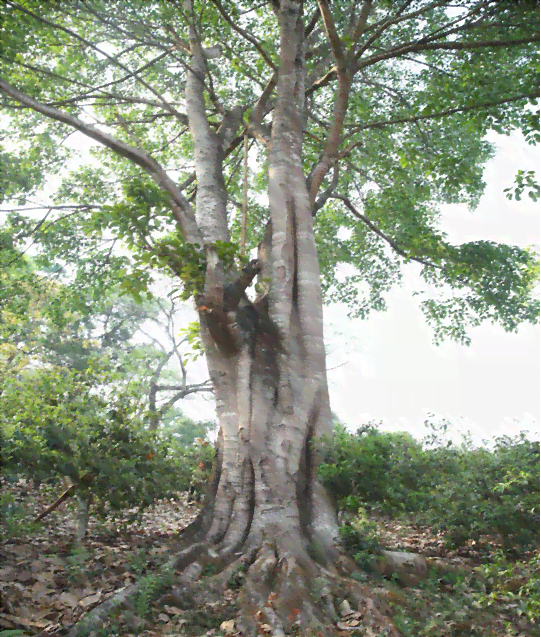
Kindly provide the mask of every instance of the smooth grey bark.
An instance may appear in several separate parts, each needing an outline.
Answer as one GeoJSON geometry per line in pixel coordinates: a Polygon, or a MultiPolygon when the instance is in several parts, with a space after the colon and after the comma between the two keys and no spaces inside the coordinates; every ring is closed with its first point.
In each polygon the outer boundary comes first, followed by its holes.
{"type": "MultiPolygon", "coordinates": [[[[247,345],[235,356],[225,356],[202,325],[209,372],[214,385],[218,419],[224,435],[219,483],[214,497],[212,522],[206,538],[223,553],[260,544],[270,537],[284,551],[306,554],[312,539],[332,552],[337,532],[333,508],[315,478],[314,444],[318,435],[330,432],[330,413],[323,338],[322,305],[318,263],[312,221],[312,208],[302,165],[302,152],[305,76],[302,2],[284,0],[277,14],[281,32],[280,57],[272,130],[269,146],[269,206],[271,234],[267,252],[259,251],[264,275],[269,278],[268,307],[270,317],[278,329],[284,346],[282,350],[268,351],[260,344],[264,356],[253,359],[247,345]]],[[[204,94],[205,60],[193,26],[190,37],[190,60],[186,86],[187,115],[196,153],[195,169],[197,180],[196,218],[200,234],[206,241],[207,267],[204,296],[206,301],[222,307],[225,274],[212,244],[215,240],[228,241],[226,196],[221,168],[222,148],[206,117],[204,94]]]]}

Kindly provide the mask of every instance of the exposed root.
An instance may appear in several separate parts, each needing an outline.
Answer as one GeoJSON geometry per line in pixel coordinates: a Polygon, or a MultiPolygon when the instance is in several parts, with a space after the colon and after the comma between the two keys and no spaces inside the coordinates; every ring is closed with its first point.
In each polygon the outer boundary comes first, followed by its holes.
{"type": "Polygon", "coordinates": [[[260,550],[258,546],[253,548],[239,557],[237,557],[217,575],[213,576],[208,583],[209,587],[213,588],[218,591],[222,591],[226,589],[234,577],[235,578],[244,580],[245,575],[249,568],[255,561],[260,550]]]}
{"type": "MultiPolygon", "coordinates": [[[[235,624],[245,637],[250,637],[264,633],[277,637],[286,637],[290,635],[333,636],[345,630],[360,629],[365,634],[384,634],[394,637],[399,635],[386,614],[384,605],[379,602],[369,588],[354,580],[340,575],[318,564],[306,553],[300,551],[295,554],[278,549],[274,542],[263,541],[263,543],[245,550],[242,555],[220,556],[203,542],[179,553],[165,568],[170,570],[172,593],[167,597],[185,601],[190,597],[198,607],[203,608],[205,604],[220,599],[227,588],[240,588],[239,599],[240,611],[235,624]],[[209,577],[202,577],[202,573],[209,564],[221,571],[209,577]]],[[[88,614],[83,621],[71,630],[68,637],[79,637],[83,628],[87,635],[98,629],[114,611],[123,608],[133,611],[133,602],[141,587],[141,582],[124,589],[88,614]]]]}
{"type": "MultiPolygon", "coordinates": [[[[146,580],[142,579],[137,582],[118,591],[105,601],[88,613],[81,621],[76,623],[68,633],[68,637],[77,637],[84,635],[91,634],[103,625],[114,611],[124,608],[133,609],[133,601],[144,585],[146,580]]],[[[162,569],[162,573],[164,581],[176,571],[180,570],[184,572],[190,566],[198,563],[197,560],[207,548],[205,544],[198,543],[182,551],[169,561],[162,569]]],[[[184,583],[190,582],[188,577],[184,583]]]]}
{"type": "Polygon", "coordinates": [[[136,583],[121,590],[86,615],[83,620],[74,625],[68,634],[68,637],[78,637],[83,634],[91,634],[103,625],[114,610],[129,602],[136,595],[140,588],[140,584],[136,583]]]}
{"type": "MultiPolygon", "coordinates": [[[[222,600],[227,589],[238,590],[238,616],[234,623],[244,637],[254,637],[261,634],[269,634],[273,637],[287,637],[295,635],[334,637],[356,627],[365,635],[378,634],[398,637],[398,633],[386,615],[384,606],[374,596],[373,591],[349,577],[358,568],[354,561],[344,555],[336,544],[330,521],[320,514],[309,516],[318,523],[294,526],[292,507],[282,519],[290,522],[287,530],[275,518],[267,518],[256,510],[252,474],[245,473],[252,489],[241,489],[220,499],[216,481],[210,490],[207,502],[197,519],[180,533],[174,556],[161,570],[154,582],[153,595],[163,603],[168,599],[181,608],[205,608],[206,604],[222,600]]],[[[122,610],[122,617],[142,622],[134,614],[139,594],[148,594],[148,577],[120,591],[92,611],[69,632],[69,637],[93,634],[114,614],[122,610]]]]}
{"type": "Polygon", "coordinates": [[[338,631],[357,627],[361,630],[373,630],[375,634],[384,634],[395,637],[399,635],[386,614],[384,604],[374,598],[372,591],[354,580],[340,576],[319,565],[301,551],[299,555],[286,554],[281,557],[279,550],[269,545],[262,548],[258,557],[249,568],[241,594],[241,612],[237,623],[244,635],[256,635],[268,631],[274,637],[282,637],[292,634],[320,635],[325,636],[337,635],[338,631]]]}

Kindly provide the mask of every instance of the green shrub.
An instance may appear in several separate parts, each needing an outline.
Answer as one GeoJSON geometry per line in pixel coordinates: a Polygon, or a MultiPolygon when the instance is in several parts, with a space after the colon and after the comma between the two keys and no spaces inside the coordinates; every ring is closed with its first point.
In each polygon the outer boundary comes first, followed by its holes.
{"type": "Polygon", "coordinates": [[[439,475],[434,475],[429,504],[422,512],[420,520],[430,524],[434,530],[445,532],[451,544],[460,545],[469,540],[478,540],[484,535],[500,534],[506,549],[518,553],[530,545],[537,544],[539,539],[539,443],[527,440],[523,434],[514,438],[503,437],[496,440],[494,449],[474,448],[467,441],[459,448],[440,448],[430,452],[436,457],[444,461],[441,466],[447,466],[447,471],[440,471],[439,475]]]}
{"type": "MultiPolygon", "coordinates": [[[[496,440],[493,448],[474,448],[467,437],[460,446],[444,441],[436,433],[417,443],[409,434],[381,432],[371,423],[350,434],[341,424],[335,430],[333,437],[324,441],[322,447],[323,461],[319,469],[319,478],[334,496],[339,507],[356,511],[360,506],[392,515],[403,513],[416,516],[416,520],[446,534],[449,543],[455,546],[493,534],[501,535],[506,549],[518,553],[539,540],[539,443],[530,441],[523,434],[514,438],[504,437],[496,440]]],[[[438,428],[445,432],[448,424],[444,423],[438,428]]]]}
{"type": "Polygon", "coordinates": [[[99,505],[115,510],[130,507],[144,508],[158,499],[172,497],[179,491],[187,489],[192,478],[194,453],[172,440],[170,436],[148,430],[138,414],[136,401],[123,397],[105,399],[96,394],[85,373],[50,370],[42,370],[8,385],[0,398],[0,430],[2,434],[4,470],[6,474],[24,475],[37,483],[69,477],[81,493],[90,491],[99,505]]]}
{"type": "Polygon", "coordinates": [[[540,559],[538,551],[527,561],[523,562],[509,563],[502,552],[494,555],[490,564],[484,564],[476,569],[486,583],[486,592],[478,596],[479,603],[484,607],[488,607],[497,603],[504,604],[518,616],[526,617],[530,622],[538,624],[540,619],[540,586],[539,575],[540,559]]]}
{"type": "MultiPolygon", "coordinates": [[[[348,499],[355,495],[363,505],[390,513],[417,507],[420,495],[418,491],[422,484],[423,452],[421,444],[417,442],[407,433],[390,433],[378,431],[376,424],[370,423],[358,429],[355,434],[349,433],[341,424],[336,427],[332,438],[324,440],[322,448],[323,461],[318,470],[320,479],[336,498],[339,507],[347,506],[348,499]]],[[[349,499],[353,507],[358,508],[357,501],[349,499]]]]}

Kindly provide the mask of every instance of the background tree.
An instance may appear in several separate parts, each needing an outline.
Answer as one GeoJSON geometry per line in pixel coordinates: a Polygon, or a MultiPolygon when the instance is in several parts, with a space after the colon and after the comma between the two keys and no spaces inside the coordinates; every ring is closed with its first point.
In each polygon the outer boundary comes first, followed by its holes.
{"type": "MultiPolygon", "coordinates": [[[[101,393],[110,392],[113,384],[116,393],[126,390],[140,395],[140,411],[156,430],[164,416],[168,415],[168,422],[179,417],[179,411],[168,413],[180,400],[192,394],[211,391],[210,380],[189,383],[185,360],[194,354],[187,352],[189,338],[182,333],[175,317],[178,303],[154,299],[139,303],[127,296],[118,296],[119,282],[102,270],[95,272],[90,285],[84,283],[84,272],[93,269],[92,257],[74,253],[71,259],[58,259],[55,238],[55,223],[46,228],[46,238],[38,246],[32,245],[32,257],[15,247],[29,238],[23,226],[17,228],[17,215],[0,228],[5,246],[2,252],[3,267],[0,273],[5,284],[0,302],[0,389],[16,373],[27,367],[58,368],[82,373],[96,365],[111,372],[107,377],[108,385],[100,388],[101,393]],[[159,329],[160,339],[152,335],[159,329]]],[[[72,229],[69,239],[74,245],[77,241],[77,232],[72,229]]],[[[191,439],[206,433],[199,431],[191,439]]],[[[84,244],[84,235],[78,237],[84,244]]]]}
{"type": "MultiPolygon", "coordinates": [[[[23,201],[34,194],[51,174],[60,172],[74,152],[62,141],[74,130],[93,140],[92,161],[63,176],[53,196],[58,228],[82,227],[89,235],[109,234],[133,252],[127,264],[109,264],[106,251],[95,258],[123,277],[123,289],[140,297],[148,288],[152,268],[166,269],[180,281],[183,299],[195,295],[221,432],[214,490],[199,520],[183,534],[187,548],[177,560],[186,584],[198,578],[205,561],[225,570],[213,580],[218,589],[236,568],[247,570],[244,592],[244,627],[252,632],[264,621],[280,636],[294,624],[323,626],[334,621],[331,587],[341,585],[340,573],[352,568],[339,556],[333,510],[316,478],[315,439],[331,427],[322,327],[322,300],[343,300],[360,316],[385,307],[384,294],[399,280],[401,262],[422,262],[424,279],[442,288],[442,298],[421,300],[437,339],[449,336],[467,343],[466,326],[490,320],[509,330],[538,317],[538,305],[531,295],[539,262],[529,250],[483,241],[452,245],[438,228],[439,203],[466,203],[474,208],[483,189],[482,167],[493,151],[484,136],[491,129],[505,133],[520,127],[529,142],[538,142],[537,5],[529,2],[408,0],[329,3],[325,0],[273,0],[259,5],[241,1],[76,1],[68,5],[5,0],[1,85],[11,139],[4,141],[4,195],[23,201]],[[240,171],[245,137],[253,170],[248,189],[249,216],[245,227],[241,209],[245,182],[240,171]],[[358,272],[340,281],[336,272],[344,261],[358,272]],[[325,594],[313,594],[323,576],[325,594]],[[255,296],[245,294],[257,276],[255,296]],[[257,247],[257,260],[243,257],[257,247]],[[58,206],[73,206],[69,218],[58,206]]],[[[352,599],[359,601],[370,592],[348,580],[352,599]]]]}

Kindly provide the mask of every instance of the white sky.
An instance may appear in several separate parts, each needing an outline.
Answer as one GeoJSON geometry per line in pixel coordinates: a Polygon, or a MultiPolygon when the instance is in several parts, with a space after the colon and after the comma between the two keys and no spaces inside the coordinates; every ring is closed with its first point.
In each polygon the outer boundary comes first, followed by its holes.
{"type": "MultiPolygon", "coordinates": [[[[540,410],[540,333],[539,326],[522,325],[517,334],[508,334],[501,328],[487,324],[471,330],[472,344],[468,347],[449,343],[439,346],[432,345],[432,334],[411,292],[424,286],[417,274],[421,267],[414,264],[407,267],[403,287],[388,295],[389,310],[363,321],[347,319],[347,307],[337,304],[324,309],[328,369],[341,365],[328,373],[332,408],[349,427],[354,428],[371,419],[383,422],[386,430],[404,430],[419,438],[427,434],[423,424],[428,412],[449,418],[453,423],[456,433],[470,431],[475,442],[498,435],[513,435],[524,429],[537,436],[540,410]]],[[[477,210],[472,213],[463,205],[445,206],[442,224],[451,241],[459,243],[479,239],[487,239],[521,245],[539,244],[539,206],[526,196],[519,202],[507,200],[502,189],[513,185],[517,170],[539,168],[539,149],[527,145],[518,133],[510,137],[492,135],[498,146],[498,154],[487,166],[485,174],[486,192],[477,210]]],[[[188,416],[201,419],[214,417],[213,402],[195,397],[182,402],[181,407],[188,416]]],[[[192,378],[206,375],[203,361],[190,366],[192,378]]],[[[194,319],[195,315],[186,309],[186,318],[194,319]]]]}

